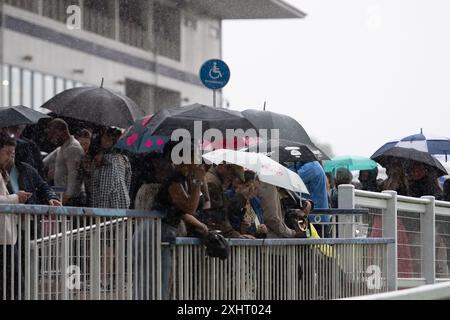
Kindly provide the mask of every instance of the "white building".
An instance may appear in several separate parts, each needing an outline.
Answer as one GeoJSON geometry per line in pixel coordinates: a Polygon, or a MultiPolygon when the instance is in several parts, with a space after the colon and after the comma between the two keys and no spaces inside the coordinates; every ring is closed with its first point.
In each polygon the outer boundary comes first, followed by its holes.
{"type": "Polygon", "coordinates": [[[0,102],[2,106],[23,104],[37,109],[48,99],[67,88],[85,85],[100,85],[103,76],[105,87],[128,95],[144,108],[147,113],[153,113],[164,107],[197,102],[211,104],[211,92],[201,85],[198,74],[201,65],[205,60],[221,57],[221,21],[225,19],[258,19],[303,18],[305,14],[280,0],[0,0],[1,19],[0,24],[0,77],[1,81],[0,102]]]}

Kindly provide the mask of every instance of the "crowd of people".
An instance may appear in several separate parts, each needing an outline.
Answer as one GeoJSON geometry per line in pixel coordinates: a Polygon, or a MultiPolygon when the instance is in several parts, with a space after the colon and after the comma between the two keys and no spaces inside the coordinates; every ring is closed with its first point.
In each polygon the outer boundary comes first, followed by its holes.
{"type": "MultiPolygon", "coordinates": [[[[56,118],[46,125],[47,141],[53,145],[54,150],[43,159],[37,144],[23,135],[24,126],[2,128],[0,135],[0,150],[4,156],[0,165],[4,187],[3,195],[9,194],[17,202],[42,205],[151,210],[155,209],[167,212],[166,222],[177,230],[177,235],[192,235],[205,234],[209,230],[220,230],[225,237],[250,239],[263,237],[280,238],[299,237],[298,231],[288,226],[286,214],[288,210],[295,209],[299,217],[308,216],[312,208],[321,209],[338,208],[338,185],[353,183],[353,175],[348,169],[341,167],[332,174],[325,174],[321,163],[317,161],[292,163],[288,166],[301,177],[310,192],[302,201],[300,195],[259,181],[255,174],[236,165],[224,164],[217,165],[193,164],[173,165],[171,155],[175,142],[169,142],[162,153],[154,153],[142,156],[131,155],[114,147],[122,132],[115,128],[97,128],[93,131],[82,127],[75,131],[64,120],[56,118]],[[62,196],[57,196],[50,186],[63,190],[62,196]]],[[[443,190],[432,171],[419,162],[409,162],[406,166],[400,161],[393,161],[386,171],[387,180],[378,179],[378,169],[360,171],[359,182],[355,184],[356,188],[369,191],[395,190],[400,195],[416,197],[430,195],[439,200],[450,200],[450,182],[446,180],[443,190]]],[[[309,222],[329,223],[330,215],[310,215],[309,222]]],[[[319,229],[319,236],[330,237],[330,228],[319,229]]]]}
{"type": "MultiPolygon", "coordinates": [[[[65,120],[56,118],[46,125],[47,141],[53,145],[53,151],[43,158],[36,142],[24,136],[24,125],[0,129],[0,203],[126,209],[157,210],[166,214],[163,220],[163,240],[172,241],[178,236],[204,237],[212,230],[220,230],[223,237],[247,239],[268,238],[304,238],[316,234],[320,237],[331,237],[331,217],[327,215],[309,215],[315,209],[338,208],[338,185],[354,183],[352,173],[345,168],[339,168],[332,174],[326,174],[320,161],[291,163],[288,168],[300,175],[311,195],[306,196],[259,181],[256,174],[237,165],[225,164],[214,165],[187,163],[175,165],[170,161],[175,142],[165,144],[164,152],[138,156],[114,148],[122,133],[120,129],[103,127],[92,130],[84,128],[72,129],[65,120]],[[324,223],[326,227],[315,230],[314,223],[324,223]],[[57,195],[52,187],[63,190],[61,195],[57,195]]],[[[361,171],[356,187],[363,190],[379,192],[385,190],[394,190],[400,195],[416,197],[431,195],[440,200],[450,201],[450,180],[446,181],[441,189],[436,176],[419,162],[405,164],[396,160],[387,169],[387,180],[378,179],[378,169],[361,171]]],[[[3,265],[2,256],[11,254],[11,247],[17,244],[17,217],[2,214],[0,221],[0,265],[3,265]]],[[[379,230],[380,221],[373,219],[373,230],[379,230]]],[[[406,230],[400,221],[398,230],[406,230]]],[[[400,255],[407,254],[400,249],[400,255]]],[[[370,236],[379,236],[375,232],[370,236]]]]}

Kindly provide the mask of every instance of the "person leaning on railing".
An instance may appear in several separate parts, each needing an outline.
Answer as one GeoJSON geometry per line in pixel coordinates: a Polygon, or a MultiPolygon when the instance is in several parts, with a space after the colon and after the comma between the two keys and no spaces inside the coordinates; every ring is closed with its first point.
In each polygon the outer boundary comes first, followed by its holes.
{"type": "Polygon", "coordinates": [[[228,212],[231,224],[235,230],[242,234],[249,235],[255,238],[267,238],[267,228],[264,223],[264,217],[260,199],[256,195],[256,189],[259,182],[254,172],[246,170],[244,174],[245,179],[244,183],[237,177],[233,183],[233,187],[226,191],[225,194],[229,200],[228,205],[228,212]]]}
{"type": "MultiPolygon", "coordinates": [[[[173,170],[169,176],[162,184],[155,198],[155,201],[152,209],[165,214],[161,224],[162,241],[172,243],[176,240],[177,230],[182,221],[190,228],[196,231],[200,235],[205,237],[208,233],[208,227],[194,216],[200,204],[200,195],[205,175],[205,171],[201,165],[194,164],[191,158],[191,163],[183,163],[179,165],[175,165],[173,170]]],[[[172,255],[171,248],[167,246],[163,246],[161,251],[162,265],[162,296],[165,300],[169,299],[170,293],[170,278],[172,267],[172,255]]],[[[149,223],[139,226],[134,235],[134,245],[137,251],[140,252],[147,249],[150,244],[138,239],[152,239],[151,233],[152,229],[149,223]]],[[[136,285],[145,293],[149,288],[146,286],[154,286],[151,282],[147,284],[147,281],[137,281],[136,285]]],[[[164,155],[171,155],[174,144],[168,143],[165,148],[164,155]]],[[[139,266],[142,263],[146,269],[146,260],[142,261],[139,253],[136,262],[139,266]]],[[[141,295],[138,289],[138,295],[133,298],[138,299],[144,299],[149,297],[141,295]]],[[[147,273],[144,278],[149,277],[147,273]]]]}
{"type": "MultiPolygon", "coordinates": [[[[16,215],[0,214],[0,296],[0,300],[17,298],[18,288],[18,251],[15,247],[17,242],[18,234],[18,219],[16,215]],[[12,283],[15,284],[14,292],[16,297],[11,296],[12,283]],[[13,270],[14,279],[11,278],[11,271],[13,270]],[[4,278],[6,279],[6,284],[2,283],[4,278]],[[6,292],[2,291],[5,285],[6,292]],[[6,274],[2,273],[6,268],[6,274]],[[12,270],[10,269],[14,266],[17,266],[12,270]]],[[[10,194],[7,187],[9,180],[9,176],[4,167],[14,161],[16,143],[15,140],[4,133],[0,133],[0,204],[14,204],[25,203],[32,194],[20,190],[14,194],[10,194]]]]}
{"type": "MultiPolygon", "coordinates": [[[[268,232],[267,238],[299,238],[304,236],[297,231],[291,228],[287,225],[285,220],[286,216],[286,200],[288,196],[295,195],[292,193],[278,188],[269,184],[261,182],[258,187],[257,195],[261,200],[261,204],[264,214],[265,225],[267,226],[268,232]]],[[[305,200],[302,204],[298,203],[294,204],[296,211],[300,214],[307,216],[313,207],[313,202],[309,200],[305,200]],[[303,208],[299,206],[303,204],[303,208]]],[[[295,199],[294,202],[298,199],[295,199]]]]}
{"type": "MultiPolygon", "coordinates": [[[[171,237],[175,237],[177,229],[182,219],[187,226],[196,230],[201,235],[206,235],[208,232],[208,227],[196,218],[195,214],[199,206],[201,189],[204,182],[206,172],[201,165],[198,165],[193,163],[184,163],[175,166],[175,169],[162,185],[155,199],[154,210],[162,211],[167,214],[163,221],[167,228],[167,232],[171,234],[171,237]]],[[[164,152],[171,152],[170,145],[164,152]]]]}

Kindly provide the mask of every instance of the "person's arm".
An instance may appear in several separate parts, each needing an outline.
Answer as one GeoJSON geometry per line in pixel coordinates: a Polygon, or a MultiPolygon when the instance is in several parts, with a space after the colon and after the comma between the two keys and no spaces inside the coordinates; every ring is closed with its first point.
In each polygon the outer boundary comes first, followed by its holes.
{"type": "Polygon", "coordinates": [[[5,204],[24,204],[30,197],[31,195],[32,194],[24,191],[20,191],[15,194],[7,195],[0,195],[0,203],[5,204]]]}
{"type": "Polygon", "coordinates": [[[44,158],[43,161],[44,168],[49,168],[55,165],[56,161],[57,154],[60,148],[59,147],[53,151],[44,158]]]}
{"type": "Polygon", "coordinates": [[[214,183],[211,182],[207,184],[207,185],[209,196],[210,204],[210,208],[213,209],[219,209],[224,207],[223,198],[224,198],[223,193],[222,187],[214,183]]]}
{"type": "Polygon", "coordinates": [[[263,210],[264,216],[265,224],[270,231],[279,237],[286,238],[291,238],[296,236],[296,232],[288,227],[285,223],[278,192],[276,188],[267,184],[262,183],[258,189],[258,196],[261,200],[261,205],[263,210]]]}
{"type": "Polygon", "coordinates": [[[188,194],[181,183],[174,182],[169,186],[168,191],[173,203],[181,210],[186,214],[194,215],[198,207],[200,199],[201,181],[205,180],[204,179],[205,171],[199,167],[193,170],[188,180],[188,194]]]}
{"type": "Polygon", "coordinates": [[[181,183],[173,183],[168,187],[169,194],[175,206],[181,210],[186,214],[194,215],[195,212],[198,206],[200,198],[200,185],[191,185],[189,189],[189,193],[186,192],[181,183]]]}
{"type": "Polygon", "coordinates": [[[10,195],[0,195],[0,203],[3,204],[18,204],[19,202],[19,196],[17,194],[14,194],[10,195]]]}
{"type": "Polygon", "coordinates": [[[36,186],[36,190],[39,202],[46,205],[48,204],[54,206],[60,206],[59,198],[49,185],[43,180],[36,170],[33,170],[28,174],[32,174],[32,181],[34,181],[36,186]]]}
{"type": "Polygon", "coordinates": [[[210,209],[211,207],[211,203],[209,191],[208,186],[206,179],[206,175],[203,180],[203,184],[201,187],[201,191],[204,197],[204,202],[203,209],[206,210],[210,209]]]}
{"type": "Polygon", "coordinates": [[[188,225],[193,228],[198,232],[203,235],[207,235],[208,233],[208,228],[205,224],[201,222],[191,214],[184,214],[182,220],[188,225]]]}
{"type": "Polygon", "coordinates": [[[64,196],[64,202],[73,197],[77,195],[75,194],[80,190],[81,186],[81,182],[78,176],[78,171],[80,167],[82,157],[84,156],[84,151],[80,148],[75,147],[67,149],[66,158],[67,175],[66,190],[64,196]]]}

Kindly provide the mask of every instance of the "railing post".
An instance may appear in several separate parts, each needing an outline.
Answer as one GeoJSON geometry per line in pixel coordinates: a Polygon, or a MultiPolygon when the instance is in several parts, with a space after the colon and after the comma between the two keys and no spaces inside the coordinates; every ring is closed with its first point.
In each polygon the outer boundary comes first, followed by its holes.
{"type": "Polygon", "coordinates": [[[24,295],[25,293],[24,299],[26,300],[30,300],[31,298],[31,288],[30,283],[31,277],[30,277],[31,255],[30,244],[31,240],[30,221],[31,216],[28,214],[24,216],[25,230],[25,255],[24,282],[24,295]]]}
{"type": "Polygon", "coordinates": [[[386,238],[394,238],[394,243],[388,244],[387,249],[387,285],[389,291],[394,291],[398,289],[398,269],[397,252],[398,248],[397,244],[398,240],[397,233],[397,191],[383,191],[384,194],[388,194],[392,197],[387,200],[387,204],[386,209],[382,216],[382,236],[386,238]]]}
{"type": "MultiPolygon", "coordinates": [[[[133,226],[136,222],[136,220],[132,218],[128,218],[127,221],[126,229],[127,239],[127,295],[126,300],[132,300],[133,298],[133,293],[135,289],[133,282],[133,271],[134,273],[133,264],[134,255],[133,246],[133,226]]],[[[134,275],[137,277],[137,274],[134,275]]]]}
{"type": "Polygon", "coordinates": [[[93,230],[93,234],[91,240],[91,244],[92,248],[90,254],[91,252],[91,300],[100,300],[101,274],[101,229],[100,231],[101,225],[101,219],[98,217],[94,217],[95,225],[91,227],[95,230],[93,230]]]}
{"type": "MultiPolygon", "coordinates": [[[[68,270],[69,264],[69,248],[67,236],[67,217],[62,215],[61,222],[61,235],[62,233],[61,242],[60,262],[61,274],[60,290],[62,297],[61,295],[62,300],[68,300],[69,294],[68,282],[69,278],[68,270]]],[[[58,240],[55,244],[58,245],[58,240]]],[[[69,220],[70,222],[73,220],[69,220]]]]}
{"type": "Polygon", "coordinates": [[[423,272],[427,284],[434,284],[436,279],[435,268],[435,201],[435,197],[431,196],[425,196],[421,198],[429,201],[426,205],[426,209],[425,213],[421,216],[422,244],[421,242],[422,248],[423,272]]]}
{"type": "MultiPolygon", "coordinates": [[[[355,191],[354,193],[355,187],[352,185],[340,185],[338,188],[338,205],[339,209],[355,209],[355,191]]],[[[341,221],[338,221],[338,238],[353,238],[353,228],[354,216],[350,215],[341,215],[337,218],[341,221]]]]}
{"type": "MultiPolygon", "coordinates": [[[[163,245],[161,240],[162,238],[162,232],[161,228],[162,228],[161,218],[155,219],[156,223],[156,234],[155,239],[152,239],[152,244],[154,240],[155,242],[156,240],[156,271],[157,269],[156,276],[156,298],[157,300],[161,300],[163,299],[162,294],[162,245],[163,245]]],[[[170,290],[167,287],[166,290],[170,290]]],[[[174,263],[174,261],[171,262],[174,263]]]]}

